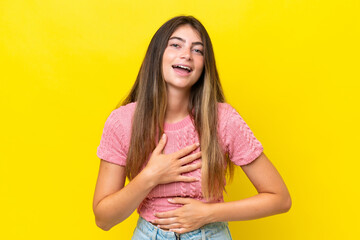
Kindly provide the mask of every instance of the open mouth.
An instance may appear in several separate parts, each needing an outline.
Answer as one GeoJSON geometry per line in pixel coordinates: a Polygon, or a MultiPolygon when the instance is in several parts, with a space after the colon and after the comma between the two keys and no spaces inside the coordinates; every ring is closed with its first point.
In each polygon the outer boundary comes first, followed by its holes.
{"type": "Polygon", "coordinates": [[[173,65],[171,66],[175,69],[179,69],[177,70],[183,71],[189,73],[193,70],[190,68],[191,67],[180,65],[173,65]]]}

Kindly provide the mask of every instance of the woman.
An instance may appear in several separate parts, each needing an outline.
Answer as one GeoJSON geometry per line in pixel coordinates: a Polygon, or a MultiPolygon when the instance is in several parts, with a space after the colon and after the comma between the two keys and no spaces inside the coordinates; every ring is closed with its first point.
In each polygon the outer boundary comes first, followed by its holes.
{"type": "Polygon", "coordinates": [[[108,230],[129,217],[136,208],[140,216],[132,239],[232,239],[226,222],[254,219],[285,212],[291,208],[291,198],[282,178],[263,152],[263,147],[234,108],[225,102],[216,67],[211,41],[203,25],[193,17],[181,16],[169,20],[157,31],[151,41],[135,83],[129,95],[122,105],[111,113],[106,122],[97,155],[101,160],[99,174],[94,196],[93,207],[97,225],[104,230],[108,230]],[[237,201],[224,203],[222,194],[224,190],[226,170],[232,175],[234,164],[240,166],[258,191],[256,196],[237,201]],[[126,175],[130,181],[128,185],[124,187],[126,175]]]}

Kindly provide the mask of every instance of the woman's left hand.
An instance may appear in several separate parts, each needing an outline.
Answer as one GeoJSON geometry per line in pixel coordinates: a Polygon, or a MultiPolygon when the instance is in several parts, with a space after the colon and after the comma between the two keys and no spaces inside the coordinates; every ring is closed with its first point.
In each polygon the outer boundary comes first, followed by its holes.
{"type": "Polygon", "coordinates": [[[209,204],[196,200],[189,198],[173,198],[168,200],[169,202],[175,204],[182,204],[183,206],[177,209],[170,211],[165,212],[155,213],[155,216],[160,219],[156,219],[150,222],[162,229],[167,230],[181,234],[182,233],[189,232],[197,229],[203,226],[208,223],[210,223],[208,215],[209,213],[209,204]]]}

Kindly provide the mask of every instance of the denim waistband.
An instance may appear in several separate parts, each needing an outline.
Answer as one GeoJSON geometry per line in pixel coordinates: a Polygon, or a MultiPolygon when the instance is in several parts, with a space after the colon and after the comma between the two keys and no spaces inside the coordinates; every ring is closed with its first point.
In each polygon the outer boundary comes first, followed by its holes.
{"type": "Polygon", "coordinates": [[[180,239],[184,240],[191,239],[205,239],[205,236],[210,236],[216,234],[217,232],[224,231],[225,228],[228,228],[228,223],[226,222],[219,222],[211,223],[207,224],[200,228],[183,234],[179,234],[172,232],[163,230],[155,226],[140,216],[139,217],[137,224],[137,228],[144,233],[148,235],[152,239],[180,239]]]}

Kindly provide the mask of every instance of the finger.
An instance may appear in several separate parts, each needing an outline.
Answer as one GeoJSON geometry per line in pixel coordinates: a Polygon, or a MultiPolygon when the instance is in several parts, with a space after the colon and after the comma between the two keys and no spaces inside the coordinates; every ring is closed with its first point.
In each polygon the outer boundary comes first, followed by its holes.
{"type": "Polygon", "coordinates": [[[193,144],[182,149],[181,149],[178,151],[174,153],[173,152],[174,156],[174,157],[179,158],[181,158],[187,155],[199,147],[201,145],[198,143],[194,143],[196,144],[193,144]]]}
{"type": "Polygon", "coordinates": [[[200,152],[194,153],[185,157],[181,158],[179,161],[180,164],[183,165],[190,163],[197,159],[201,158],[202,155],[201,150],[200,152]]]}
{"type": "Polygon", "coordinates": [[[165,133],[164,133],[161,138],[158,144],[155,149],[154,148],[153,154],[161,154],[165,146],[167,141],[167,137],[165,133]]]}
{"type": "Polygon", "coordinates": [[[180,175],[180,176],[177,177],[175,181],[180,182],[190,182],[201,181],[195,177],[192,177],[180,175]]]}
{"type": "Polygon", "coordinates": [[[176,224],[177,222],[175,217],[170,218],[156,219],[155,219],[150,222],[153,223],[155,225],[169,225],[176,224]]]}
{"type": "Polygon", "coordinates": [[[159,218],[171,218],[176,217],[176,213],[175,211],[177,210],[173,210],[171,211],[164,212],[154,213],[155,218],[156,217],[159,218]]]}
{"type": "Polygon", "coordinates": [[[180,167],[180,173],[184,173],[193,171],[197,169],[201,168],[202,163],[200,162],[197,163],[189,164],[185,166],[180,167]]]}
{"type": "Polygon", "coordinates": [[[175,224],[163,225],[158,225],[156,226],[162,229],[169,229],[167,230],[172,229],[181,228],[182,225],[178,223],[173,223],[175,224]]]}
{"type": "Polygon", "coordinates": [[[186,232],[188,231],[184,228],[171,228],[173,229],[169,229],[169,231],[181,234],[186,232]]]}
{"type": "Polygon", "coordinates": [[[191,200],[193,199],[186,198],[182,198],[176,197],[178,198],[170,198],[167,200],[171,203],[177,204],[181,204],[183,205],[191,203],[191,200]]]}

